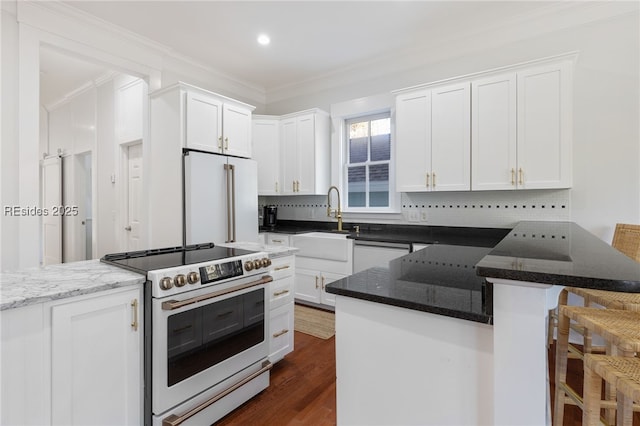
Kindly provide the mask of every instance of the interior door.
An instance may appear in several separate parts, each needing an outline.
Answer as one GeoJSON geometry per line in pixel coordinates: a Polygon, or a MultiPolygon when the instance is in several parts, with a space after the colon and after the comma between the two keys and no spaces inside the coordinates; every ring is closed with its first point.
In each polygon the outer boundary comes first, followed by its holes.
{"type": "Polygon", "coordinates": [[[141,217],[142,183],[142,143],[131,145],[127,148],[127,212],[125,228],[126,234],[126,246],[128,251],[137,250],[141,250],[140,243],[141,217]]]}
{"type": "MultiPolygon", "coordinates": [[[[226,196],[227,189],[226,182],[226,173],[224,166],[227,161],[227,157],[220,155],[189,151],[184,157],[184,170],[185,174],[184,187],[185,204],[184,209],[184,220],[185,240],[186,244],[192,244],[212,242],[217,243],[226,243],[228,226],[227,219],[226,196]]],[[[176,208],[169,205],[167,208],[176,208]]]]}
{"type": "Polygon", "coordinates": [[[52,208],[62,206],[62,161],[60,157],[56,156],[45,159],[42,163],[42,189],[43,193],[42,208],[48,209],[48,214],[42,216],[43,265],[57,264],[62,262],[62,216],[58,214],[53,214],[52,208]]]}

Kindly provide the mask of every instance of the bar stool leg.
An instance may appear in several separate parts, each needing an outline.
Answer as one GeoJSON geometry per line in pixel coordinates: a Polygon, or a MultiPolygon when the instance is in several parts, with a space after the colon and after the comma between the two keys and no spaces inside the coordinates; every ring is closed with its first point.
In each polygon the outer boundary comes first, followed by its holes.
{"type": "Polygon", "coordinates": [[[602,387],[602,379],[599,375],[594,373],[593,370],[585,365],[584,372],[584,389],[583,387],[584,403],[582,422],[583,426],[595,426],[600,425],[600,403],[602,387]]]}
{"type": "MultiPolygon", "coordinates": [[[[568,351],[569,327],[570,318],[562,314],[559,308],[557,323],[556,361],[555,382],[555,398],[553,424],[555,425],[562,426],[564,417],[565,392],[562,385],[566,382],[568,351]]],[[[563,289],[559,296],[558,306],[567,305],[568,290],[563,289]]]]}

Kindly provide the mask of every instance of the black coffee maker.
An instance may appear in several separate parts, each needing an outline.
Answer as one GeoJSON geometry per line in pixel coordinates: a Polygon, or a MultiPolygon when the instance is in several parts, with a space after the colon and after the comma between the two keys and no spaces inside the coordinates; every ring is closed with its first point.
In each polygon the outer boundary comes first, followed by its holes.
{"type": "Polygon", "coordinates": [[[263,209],[263,226],[271,229],[275,228],[277,221],[277,207],[273,205],[266,205],[263,209]]]}

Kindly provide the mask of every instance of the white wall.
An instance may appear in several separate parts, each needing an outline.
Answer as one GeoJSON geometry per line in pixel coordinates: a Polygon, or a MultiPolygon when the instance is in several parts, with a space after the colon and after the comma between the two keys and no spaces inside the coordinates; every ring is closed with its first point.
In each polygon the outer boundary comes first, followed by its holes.
{"type": "MultiPolygon", "coordinates": [[[[268,102],[268,114],[280,114],[312,107],[318,107],[329,110],[332,104],[397,89],[574,51],[579,52],[574,74],[573,114],[574,118],[573,176],[574,187],[570,192],[571,204],[570,219],[610,243],[616,222],[640,223],[640,134],[639,130],[640,100],[640,30],[639,13],[635,12],[583,24],[579,26],[523,39],[516,29],[500,33],[501,41],[494,36],[484,39],[480,36],[469,42],[443,43],[440,50],[426,53],[435,59],[418,68],[402,71],[375,79],[349,82],[348,86],[323,87],[322,91],[315,93],[308,91],[301,96],[275,102],[268,102]]],[[[297,204],[294,197],[288,204],[297,204]]]]}

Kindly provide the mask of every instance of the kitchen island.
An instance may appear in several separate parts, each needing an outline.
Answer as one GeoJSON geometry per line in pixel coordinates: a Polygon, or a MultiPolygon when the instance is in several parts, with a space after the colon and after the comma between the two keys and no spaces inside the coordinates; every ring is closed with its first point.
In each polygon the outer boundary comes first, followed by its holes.
{"type": "Polygon", "coordinates": [[[339,424],[490,424],[505,425],[520,424],[541,425],[549,422],[546,352],[546,315],[557,303],[557,295],[565,285],[640,293],[640,265],[573,223],[567,222],[521,222],[494,247],[476,258],[468,257],[474,277],[457,274],[458,265],[464,265],[465,253],[474,248],[435,245],[390,262],[388,267],[368,270],[328,285],[327,291],[336,294],[337,411],[339,424]]]}

